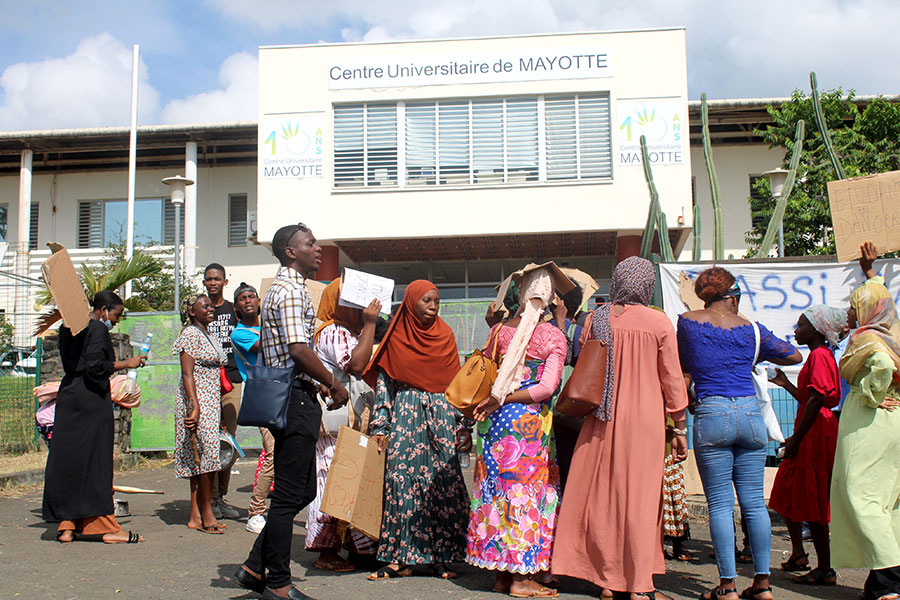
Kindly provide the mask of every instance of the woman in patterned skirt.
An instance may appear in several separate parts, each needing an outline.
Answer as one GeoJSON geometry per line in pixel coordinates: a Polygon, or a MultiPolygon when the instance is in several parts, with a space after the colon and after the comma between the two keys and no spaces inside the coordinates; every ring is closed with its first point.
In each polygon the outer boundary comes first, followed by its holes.
{"type": "Polygon", "coordinates": [[[175,473],[177,477],[190,479],[191,510],[187,526],[203,533],[222,534],[226,525],[218,523],[213,514],[211,503],[212,478],[219,469],[220,444],[219,440],[221,401],[220,367],[226,364],[226,355],[218,341],[207,333],[207,326],[216,317],[213,307],[206,294],[186,298],[182,305],[182,321],[186,325],[174,343],[172,353],[180,357],[182,376],[179,382],[175,404],[175,473]]]}
{"type": "Polygon", "coordinates": [[[447,579],[456,577],[447,564],[463,559],[468,508],[467,494],[456,450],[468,451],[471,447],[470,432],[460,426],[461,416],[445,399],[444,392],[460,367],[455,338],[451,329],[438,315],[439,292],[432,282],[418,279],[407,286],[403,301],[383,340],[364,373],[364,380],[376,391],[370,433],[381,451],[386,452],[383,520],[377,558],[389,564],[368,576],[372,580],[409,576],[412,564],[430,564],[434,575],[447,579]]]}
{"type": "MultiPolygon", "coordinates": [[[[486,349],[501,365],[489,398],[476,407],[475,418],[479,423],[471,515],[468,530],[467,563],[497,572],[494,591],[518,597],[550,598],[558,596],[558,592],[533,579],[536,574],[549,571],[559,499],[559,472],[553,451],[551,398],[560,381],[567,351],[567,341],[562,331],[553,323],[540,320],[555,294],[550,267],[525,271],[520,286],[519,309],[512,319],[493,327],[486,349]]],[[[569,285],[559,292],[564,293],[574,286],[566,279],[559,279],[558,285],[569,285]]]]}
{"type": "Polygon", "coordinates": [[[671,443],[673,435],[672,430],[675,426],[675,421],[668,415],[666,420],[667,430],[667,441],[663,488],[663,529],[664,539],[670,541],[672,545],[672,552],[669,557],[685,562],[693,559],[693,555],[684,549],[683,544],[690,536],[690,531],[687,512],[684,470],[684,464],[676,459],[673,453],[671,443]]]}

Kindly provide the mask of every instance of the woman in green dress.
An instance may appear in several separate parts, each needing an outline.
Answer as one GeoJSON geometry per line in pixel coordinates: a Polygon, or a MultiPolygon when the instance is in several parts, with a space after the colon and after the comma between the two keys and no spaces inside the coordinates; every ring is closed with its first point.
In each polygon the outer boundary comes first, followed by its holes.
{"type": "Polygon", "coordinates": [[[444,392],[460,367],[455,338],[451,329],[438,315],[439,292],[432,282],[418,279],[407,286],[403,302],[363,376],[376,393],[370,433],[381,451],[386,451],[383,519],[377,558],[389,564],[368,576],[371,581],[412,575],[410,564],[430,565],[434,575],[447,579],[456,577],[448,563],[462,561],[465,551],[469,501],[456,450],[468,451],[471,447],[471,432],[461,426],[462,415],[445,400],[444,392]]]}
{"type": "Polygon", "coordinates": [[[833,567],[870,568],[870,573],[864,588],[864,600],[892,600],[900,598],[900,427],[900,411],[896,411],[900,373],[900,323],[897,319],[895,304],[881,277],[876,276],[872,264],[877,255],[871,241],[863,245],[860,264],[869,279],[851,295],[848,319],[851,328],[857,327],[840,362],[841,374],[852,386],[844,402],[840,420],[831,491],[833,567]]]}

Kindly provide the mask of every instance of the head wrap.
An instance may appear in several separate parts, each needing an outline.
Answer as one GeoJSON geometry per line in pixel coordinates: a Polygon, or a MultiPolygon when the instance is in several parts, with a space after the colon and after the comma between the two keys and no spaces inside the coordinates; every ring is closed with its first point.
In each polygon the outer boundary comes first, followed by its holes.
{"type": "Polygon", "coordinates": [[[848,323],[846,310],[842,310],[819,304],[811,306],[802,313],[807,319],[816,331],[822,334],[830,346],[837,347],[841,340],[845,329],[848,323]]]}
{"type": "Polygon", "coordinates": [[[453,330],[438,315],[428,327],[420,321],[415,310],[417,302],[430,291],[438,289],[432,282],[425,280],[415,280],[407,286],[402,304],[391,321],[389,328],[363,375],[363,379],[374,389],[377,382],[378,369],[383,369],[388,376],[399,383],[431,393],[443,393],[461,366],[453,330]]]}
{"type": "Polygon", "coordinates": [[[205,296],[205,294],[192,293],[184,297],[181,302],[180,312],[181,314],[181,320],[184,327],[186,327],[192,324],[191,316],[189,312],[200,296],[205,296]]]}
{"type": "Polygon", "coordinates": [[[317,329],[314,336],[314,345],[325,326],[333,324],[343,326],[356,336],[360,335],[363,325],[361,309],[344,306],[339,304],[341,278],[337,278],[327,285],[322,292],[317,313],[317,317],[322,323],[317,329]]]}
{"type": "Polygon", "coordinates": [[[251,291],[258,296],[257,290],[252,286],[244,282],[241,282],[235,291],[233,297],[233,301],[236,303],[238,299],[241,294],[247,291],[251,291]]]}
{"type": "Polygon", "coordinates": [[[614,271],[610,287],[610,303],[602,305],[593,311],[592,324],[592,338],[606,342],[608,349],[605,377],[604,396],[601,404],[593,413],[596,418],[602,421],[609,421],[612,417],[612,408],[615,389],[613,336],[610,323],[610,311],[612,304],[639,305],[647,306],[652,299],[656,280],[655,270],[651,262],[639,257],[630,257],[619,263],[614,271]]]}
{"type": "Polygon", "coordinates": [[[520,286],[519,301],[521,317],[518,325],[501,363],[491,394],[503,404],[507,396],[517,390],[522,385],[522,374],[527,348],[537,324],[554,295],[553,285],[548,268],[541,268],[527,273],[523,278],[520,286]]]}
{"type": "Polygon", "coordinates": [[[706,302],[705,305],[707,307],[714,302],[734,297],[740,299],[741,295],[741,289],[736,279],[735,281],[729,289],[706,302]]]}
{"type": "Polygon", "coordinates": [[[850,303],[857,313],[858,329],[850,336],[850,343],[840,360],[840,369],[842,377],[848,382],[853,383],[869,357],[876,352],[884,352],[889,355],[895,366],[894,381],[900,384],[900,323],[897,319],[895,305],[890,293],[883,284],[876,282],[866,282],[854,291],[850,298],[850,303]]]}

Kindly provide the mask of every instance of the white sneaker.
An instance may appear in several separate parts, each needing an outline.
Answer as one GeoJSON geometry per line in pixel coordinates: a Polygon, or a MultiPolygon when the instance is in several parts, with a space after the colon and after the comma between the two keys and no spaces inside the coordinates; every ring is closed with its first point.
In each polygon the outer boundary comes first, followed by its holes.
{"type": "MultiPolygon", "coordinates": [[[[221,514],[221,517],[215,517],[217,518],[234,519],[238,519],[240,515],[239,511],[232,507],[228,505],[224,497],[219,499],[217,505],[218,509],[221,514]]],[[[214,515],[215,513],[215,507],[214,509],[214,515]]]]}
{"type": "Polygon", "coordinates": [[[266,520],[264,516],[260,515],[255,515],[250,517],[245,528],[248,531],[253,533],[258,534],[262,531],[266,524],[266,520]]]}

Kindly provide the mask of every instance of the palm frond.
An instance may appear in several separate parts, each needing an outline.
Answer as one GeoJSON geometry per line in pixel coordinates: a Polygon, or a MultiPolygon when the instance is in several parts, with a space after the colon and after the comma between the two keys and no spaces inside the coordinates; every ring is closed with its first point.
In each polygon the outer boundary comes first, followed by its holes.
{"type": "Polygon", "coordinates": [[[93,298],[94,295],[103,288],[100,287],[100,279],[91,267],[86,264],[82,264],[80,268],[80,274],[83,285],[85,289],[85,292],[89,299],[93,298]]]}
{"type": "Polygon", "coordinates": [[[99,278],[100,289],[109,290],[115,290],[122,286],[128,281],[154,275],[160,272],[162,268],[162,262],[147,254],[140,253],[132,256],[132,258],[117,265],[108,272],[99,278]]]}
{"type": "Polygon", "coordinates": [[[58,308],[53,308],[39,317],[36,322],[36,328],[32,335],[37,336],[41,334],[62,318],[58,308]]]}
{"type": "Polygon", "coordinates": [[[52,294],[45,284],[42,288],[35,293],[35,303],[42,305],[52,305],[54,302],[52,294]]]}
{"type": "Polygon", "coordinates": [[[144,299],[137,296],[132,296],[123,301],[127,312],[148,312],[153,310],[153,307],[144,299]]]}

